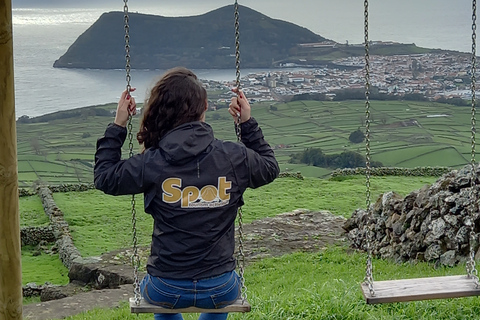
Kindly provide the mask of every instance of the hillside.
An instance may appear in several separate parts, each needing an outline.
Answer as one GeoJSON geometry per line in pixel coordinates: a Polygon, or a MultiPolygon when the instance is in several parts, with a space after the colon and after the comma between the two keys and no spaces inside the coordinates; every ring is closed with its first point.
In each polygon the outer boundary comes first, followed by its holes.
{"type": "MultiPolygon", "coordinates": [[[[234,64],[235,45],[234,16],[233,6],[226,6],[202,15],[187,17],[166,17],[135,13],[130,13],[130,39],[133,68],[157,69],[168,68],[177,65],[181,65],[191,68],[231,68],[234,64]]],[[[290,50],[299,44],[324,41],[325,39],[304,28],[285,21],[272,19],[256,11],[243,6],[239,9],[241,32],[240,38],[242,66],[248,68],[272,66],[272,62],[287,58],[290,50]]],[[[124,23],[123,12],[110,12],[104,14],[70,46],[67,52],[54,63],[54,67],[111,69],[109,68],[123,68],[125,64],[124,33],[124,23]]]]}
{"type": "MultiPolygon", "coordinates": [[[[471,150],[470,139],[470,108],[430,102],[400,101],[371,101],[371,140],[372,160],[381,162],[384,166],[410,168],[425,166],[440,166],[458,168],[463,166],[469,162],[471,150]]],[[[38,179],[56,185],[64,183],[91,182],[96,139],[102,135],[107,124],[113,120],[113,116],[110,112],[116,109],[116,104],[65,111],[28,120],[21,119],[17,120],[19,182],[21,186],[28,186],[38,179]]],[[[302,152],[307,148],[320,148],[326,154],[338,154],[344,151],[352,151],[364,154],[365,144],[349,142],[349,134],[362,127],[364,112],[364,101],[295,101],[284,104],[257,103],[253,107],[253,115],[258,120],[269,143],[273,146],[282,171],[301,171],[304,176],[313,177],[324,177],[329,175],[331,168],[323,168],[289,162],[291,155],[302,152]]],[[[230,115],[225,108],[207,112],[207,121],[214,129],[217,138],[235,141],[236,139],[230,115]]],[[[137,129],[139,120],[137,117],[134,121],[134,133],[137,129]]],[[[124,146],[124,154],[127,155],[127,142],[124,146]]]]}
{"type": "MultiPolygon", "coordinates": [[[[202,15],[186,17],[168,17],[137,13],[131,13],[129,21],[130,27],[131,63],[133,69],[166,69],[180,65],[194,69],[229,69],[235,67],[235,48],[234,7],[229,5],[202,15]]],[[[364,55],[363,45],[339,44],[292,23],[271,18],[247,7],[240,6],[240,52],[242,68],[265,68],[285,66],[285,65],[311,67],[324,66],[337,59],[364,55]]],[[[65,68],[121,69],[125,67],[124,12],[110,12],[104,14],[71,45],[65,54],[55,61],[54,67],[65,68]]],[[[414,44],[404,44],[378,41],[372,42],[370,51],[372,55],[416,54],[443,51],[438,49],[430,49],[418,47],[414,44]]]]}

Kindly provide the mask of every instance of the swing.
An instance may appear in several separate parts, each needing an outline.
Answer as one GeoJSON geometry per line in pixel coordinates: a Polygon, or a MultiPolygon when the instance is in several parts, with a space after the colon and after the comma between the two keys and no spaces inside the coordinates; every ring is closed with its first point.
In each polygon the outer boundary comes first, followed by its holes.
{"type": "MultiPolygon", "coordinates": [[[[147,303],[141,296],[138,272],[140,261],[138,253],[138,247],[136,223],[135,195],[132,195],[131,201],[132,215],[133,245],[133,252],[132,261],[134,268],[134,296],[129,299],[131,313],[162,313],[166,314],[177,313],[224,313],[241,312],[243,313],[251,311],[251,307],[247,300],[247,291],[244,278],[244,271],[245,257],[243,249],[243,215],[241,206],[238,210],[239,238],[239,245],[237,261],[238,261],[238,271],[241,284],[241,295],[234,303],[225,307],[217,309],[204,309],[193,307],[174,309],[169,309],[147,303]]],[[[130,83],[131,79],[130,73],[131,69],[130,62],[129,27],[128,0],[124,0],[125,46],[126,56],[125,54],[126,64],[126,90],[130,95],[131,87],[130,83]]],[[[238,4],[236,0],[234,5],[235,13],[236,71],[236,86],[240,89],[240,65],[239,42],[239,19],[238,4]]],[[[130,115],[128,123],[129,157],[133,157],[133,147],[132,118],[130,115]]],[[[238,117],[235,127],[237,138],[240,142],[241,137],[240,124],[240,117],[238,117]]]]}
{"type": "MultiPolygon", "coordinates": [[[[371,231],[366,235],[367,249],[366,275],[361,286],[363,294],[367,304],[373,304],[438,299],[467,297],[480,295],[480,287],[475,264],[475,256],[473,245],[475,234],[471,223],[469,227],[470,239],[470,251],[469,260],[466,265],[467,275],[455,276],[433,277],[410,279],[382,281],[373,281],[372,270],[371,231]]],[[[367,210],[370,209],[370,109],[369,93],[370,89],[369,62],[368,19],[368,0],[364,0],[365,29],[365,62],[366,132],[366,200],[367,210]]],[[[472,101],[471,113],[472,137],[471,165],[475,174],[475,115],[476,99],[475,95],[476,51],[476,0],[472,0],[472,63],[471,67],[472,79],[471,85],[472,101]]],[[[472,187],[473,187],[477,176],[472,178],[472,187]]]]}

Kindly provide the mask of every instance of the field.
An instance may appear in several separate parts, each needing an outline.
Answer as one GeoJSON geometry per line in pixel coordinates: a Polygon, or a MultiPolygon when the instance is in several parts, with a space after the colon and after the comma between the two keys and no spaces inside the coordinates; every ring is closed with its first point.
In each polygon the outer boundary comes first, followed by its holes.
{"type": "MultiPolygon", "coordinates": [[[[379,161],[385,166],[413,167],[424,166],[445,166],[457,168],[470,162],[471,147],[470,118],[470,108],[427,102],[385,101],[371,101],[371,140],[372,160],[379,161]]],[[[321,148],[325,154],[336,154],[345,151],[354,151],[364,154],[365,147],[363,143],[357,144],[351,143],[348,138],[351,132],[363,127],[364,117],[364,101],[327,102],[309,101],[298,101],[287,103],[258,103],[253,106],[252,114],[260,123],[267,140],[273,146],[282,171],[300,171],[304,176],[325,177],[332,171],[328,169],[289,163],[290,155],[301,152],[306,148],[321,148]]],[[[77,118],[61,119],[40,123],[17,123],[18,141],[18,164],[20,186],[27,187],[37,180],[45,181],[51,184],[91,182],[96,139],[101,136],[107,124],[113,120],[113,116],[92,116],[92,107],[84,109],[77,118]]],[[[207,121],[214,129],[217,138],[231,140],[236,140],[232,120],[225,108],[207,112],[207,121]]],[[[111,104],[95,107],[114,112],[116,106],[111,104]]],[[[135,137],[139,121],[138,117],[133,120],[135,137]]],[[[124,144],[124,155],[128,155],[128,144],[124,144]]]]}
{"type": "MultiPolygon", "coordinates": [[[[279,178],[270,184],[254,190],[248,189],[244,195],[245,203],[243,207],[245,223],[301,208],[312,210],[328,210],[338,216],[350,217],[354,210],[365,206],[365,182],[362,176],[344,178],[340,181],[314,178],[306,178],[302,180],[291,178],[279,178]]],[[[65,216],[76,246],[84,257],[100,255],[104,252],[131,247],[131,208],[129,196],[112,197],[97,190],[81,192],[54,193],[54,200],[65,216]]],[[[31,256],[35,248],[22,247],[24,271],[23,278],[24,284],[31,282],[43,283],[49,281],[58,284],[68,281],[67,272],[57,258],[53,258],[49,255],[31,256]],[[39,264],[51,266],[55,262],[53,270],[49,268],[45,273],[39,272],[34,266],[39,264]],[[42,264],[42,259],[46,259],[42,264]]],[[[372,177],[372,197],[375,198],[384,192],[393,190],[400,194],[405,195],[435,181],[435,177],[372,177]]],[[[20,197],[20,210],[21,226],[40,226],[48,224],[48,219],[44,213],[42,205],[38,196],[20,197]]],[[[139,195],[136,199],[139,245],[148,245],[151,239],[152,217],[143,212],[143,198],[139,195]]]]}
{"type": "MultiPolygon", "coordinates": [[[[376,306],[368,306],[363,301],[359,285],[364,276],[366,256],[345,247],[331,247],[312,254],[299,253],[259,261],[247,267],[246,272],[249,300],[253,306],[252,312],[246,315],[231,315],[229,319],[460,319],[473,319],[480,313],[480,304],[476,298],[438,300],[376,306]]],[[[333,214],[349,217],[355,209],[365,207],[365,180],[361,176],[338,179],[318,179],[329,175],[330,169],[288,163],[290,155],[310,147],[320,148],[327,154],[341,153],[344,149],[364,153],[365,145],[349,143],[348,135],[363,125],[364,105],[363,101],[329,102],[302,101],[273,105],[266,103],[254,105],[253,115],[261,123],[267,140],[273,145],[283,171],[301,171],[307,179],[280,178],[269,185],[245,192],[245,223],[298,208],[314,210],[330,210],[333,214]]],[[[411,102],[384,102],[372,101],[372,146],[373,160],[380,161],[387,166],[415,167],[420,166],[445,166],[458,167],[470,162],[470,109],[442,104],[411,102]]],[[[19,175],[21,186],[29,187],[36,179],[55,184],[92,181],[93,157],[96,140],[113,117],[93,116],[86,108],[81,117],[33,124],[18,123],[19,175]]],[[[107,196],[96,190],[83,192],[55,193],[54,198],[69,224],[76,246],[83,256],[95,256],[112,250],[131,247],[131,223],[129,198],[107,196]]],[[[32,247],[22,247],[22,266],[23,282],[64,284],[68,282],[68,272],[56,255],[34,254],[37,249],[32,247]]],[[[465,265],[437,269],[425,263],[399,265],[386,261],[374,260],[374,276],[376,280],[464,274],[465,265]]],[[[392,190],[404,195],[436,180],[434,177],[372,177],[372,199],[384,192],[392,190]]],[[[26,226],[49,224],[37,195],[20,199],[21,225],[26,226]]],[[[218,138],[235,140],[232,121],[225,109],[207,112],[207,120],[213,127],[218,138]]],[[[69,319],[76,320],[134,319],[125,306],[110,310],[94,310],[69,319]]],[[[152,220],[139,209],[138,218],[139,241],[141,245],[148,245],[152,220]]],[[[110,111],[115,109],[115,104],[97,107],[110,111]]],[[[151,319],[152,315],[140,315],[139,319],[151,319]]],[[[138,196],[137,207],[143,207],[142,199],[138,196]]],[[[196,315],[186,315],[185,320],[195,319],[196,315]]]]}
{"type": "MultiPolygon", "coordinates": [[[[264,259],[247,266],[245,275],[249,302],[253,305],[252,312],[245,315],[231,314],[228,319],[245,319],[258,320],[277,319],[282,320],[305,319],[315,320],[320,319],[380,319],[384,320],[397,319],[475,319],[480,311],[479,298],[450,299],[369,306],[364,303],[359,284],[364,278],[366,254],[353,251],[346,247],[328,247],[314,253],[297,253],[275,258],[264,259]]],[[[342,180],[310,178],[303,180],[281,177],[269,185],[246,192],[244,210],[246,223],[301,207],[313,210],[326,209],[337,215],[348,217],[356,208],[364,207],[364,177],[349,177],[342,180]],[[298,193],[291,190],[303,190],[298,193]]],[[[131,247],[130,197],[112,197],[95,190],[83,192],[55,193],[54,197],[70,226],[75,243],[84,257],[94,255],[120,248],[131,247]]],[[[22,252],[23,282],[64,284],[68,282],[67,270],[61,264],[57,256],[43,253],[39,256],[31,256],[33,248],[23,247],[22,252]]],[[[399,265],[395,263],[374,259],[374,280],[381,280],[464,274],[466,268],[463,264],[453,268],[436,268],[432,265],[425,263],[399,265]]],[[[380,193],[393,190],[403,195],[434,181],[434,177],[372,177],[373,197],[377,197],[380,193]]],[[[152,315],[133,316],[125,303],[122,307],[108,310],[97,309],[69,318],[71,320],[151,319],[152,315]]],[[[41,225],[46,224],[40,201],[36,196],[20,198],[21,225],[41,225]]],[[[146,245],[151,231],[151,217],[138,210],[138,228],[141,245],[146,245]]],[[[197,315],[185,315],[186,320],[196,319],[197,315]]],[[[138,207],[143,205],[139,198],[138,207]]]]}

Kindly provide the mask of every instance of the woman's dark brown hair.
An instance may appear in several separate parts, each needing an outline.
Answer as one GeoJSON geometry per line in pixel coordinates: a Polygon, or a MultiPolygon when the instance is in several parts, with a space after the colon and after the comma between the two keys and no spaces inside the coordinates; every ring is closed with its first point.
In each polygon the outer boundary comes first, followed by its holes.
{"type": "Polygon", "coordinates": [[[143,117],[137,137],[138,142],[143,145],[144,150],[152,147],[156,148],[159,142],[167,132],[182,124],[200,120],[207,106],[207,94],[205,89],[194,73],[186,68],[179,67],[167,71],[155,85],[152,89],[149,96],[144,104],[143,117]]]}

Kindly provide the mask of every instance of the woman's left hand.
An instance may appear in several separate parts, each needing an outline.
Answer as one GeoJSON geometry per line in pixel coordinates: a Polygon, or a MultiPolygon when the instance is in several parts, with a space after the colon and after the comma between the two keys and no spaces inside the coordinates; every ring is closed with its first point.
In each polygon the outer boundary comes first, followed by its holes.
{"type": "MultiPolygon", "coordinates": [[[[122,127],[126,127],[130,115],[133,116],[136,114],[136,103],[134,98],[125,90],[122,94],[120,99],[118,103],[115,119],[114,123],[122,127]]],[[[135,91],[135,88],[131,88],[130,92],[135,91]]]]}

